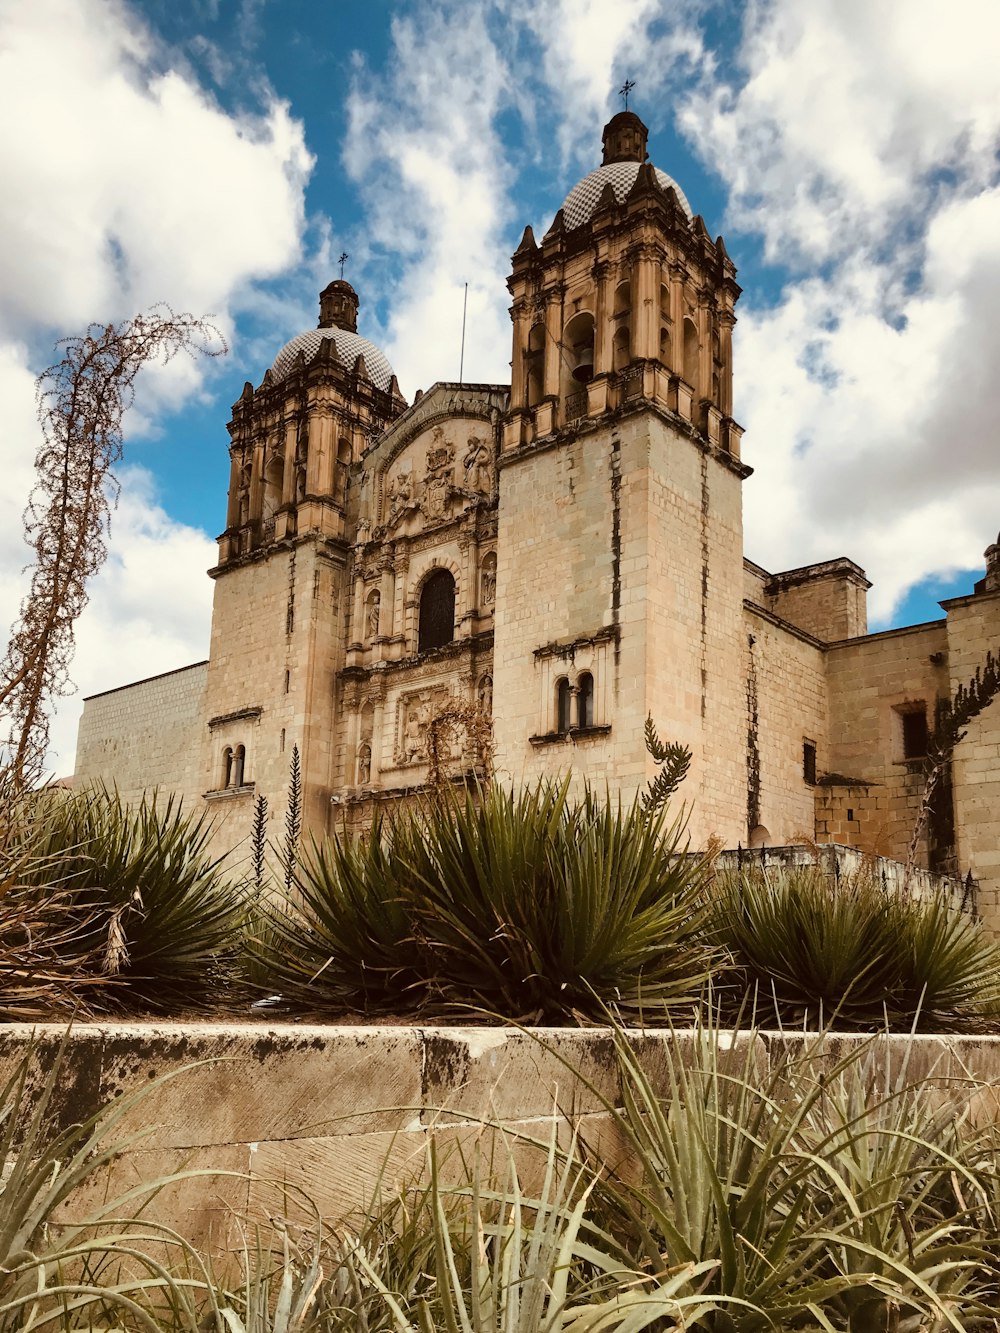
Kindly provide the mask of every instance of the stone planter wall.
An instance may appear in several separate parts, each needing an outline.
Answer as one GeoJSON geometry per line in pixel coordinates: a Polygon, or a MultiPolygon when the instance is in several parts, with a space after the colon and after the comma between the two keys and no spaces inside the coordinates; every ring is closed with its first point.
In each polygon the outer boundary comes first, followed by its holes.
{"type": "MultiPolygon", "coordinates": [[[[68,1036],[55,1025],[0,1027],[0,1072],[5,1080],[33,1041],[32,1086],[38,1086],[65,1043],[54,1109],[61,1124],[84,1120],[110,1099],[170,1074],[150,1089],[114,1132],[124,1151],[66,1211],[72,1217],[89,1204],[178,1171],[199,1173],[163,1188],[146,1212],[198,1244],[220,1250],[240,1242],[245,1222],[282,1215],[306,1223],[313,1205],[331,1221],[368,1201],[380,1182],[387,1191],[422,1170],[430,1129],[446,1151],[482,1140],[482,1121],[497,1122],[547,1140],[554,1112],[570,1117],[608,1162],[620,1155],[599,1096],[618,1100],[619,1078],[612,1037],[605,1029],[538,1029],[533,1035],[507,1028],[309,1026],[289,1023],[270,1026],[227,1024],[117,1024],[76,1026],[68,1036]]],[[[908,1077],[941,1079],[944,1096],[948,1079],[970,1076],[988,1085],[977,1096],[977,1115],[996,1119],[1000,1081],[1000,1038],[876,1038],[872,1055],[879,1069],[899,1069],[906,1060],[908,1077]]],[[[733,1042],[735,1059],[752,1058],[763,1073],[802,1049],[803,1037],[790,1034],[739,1034],[733,1042]]],[[[672,1039],[692,1053],[693,1033],[636,1032],[635,1041],[656,1085],[666,1093],[664,1049],[672,1039]]],[[[867,1039],[859,1036],[826,1037],[821,1058],[831,1060],[867,1039]]]]}

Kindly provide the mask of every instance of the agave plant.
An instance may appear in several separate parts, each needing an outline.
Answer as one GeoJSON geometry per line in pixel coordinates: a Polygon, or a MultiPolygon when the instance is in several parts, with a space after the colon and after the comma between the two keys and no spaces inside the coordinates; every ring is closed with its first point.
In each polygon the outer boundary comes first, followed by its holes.
{"type": "Polygon", "coordinates": [[[0,1091],[0,1162],[4,1163],[0,1213],[0,1329],[72,1329],[91,1326],[140,1328],[151,1333],[169,1325],[180,1333],[198,1333],[201,1307],[214,1296],[206,1265],[188,1243],[175,1232],[139,1215],[151,1197],[168,1179],[153,1181],[101,1202],[81,1216],[67,1210],[67,1204],[112,1161],[143,1137],[143,1132],[123,1137],[117,1134],[120,1124],[162,1079],[115,1099],[84,1121],[59,1128],[54,1098],[63,1074],[64,1043],[53,1057],[46,1058],[47,1072],[38,1087],[32,1087],[41,1052],[29,1048],[0,1091]]]}
{"type": "Polygon", "coordinates": [[[604,1104],[628,1150],[629,1170],[604,1172],[594,1192],[594,1212],[642,1270],[691,1273],[685,1294],[718,1301],[696,1326],[717,1333],[756,1333],[768,1329],[848,1330],[859,1333],[896,1328],[966,1328],[983,1309],[980,1292],[985,1247],[982,1213],[989,1186],[975,1134],[963,1129],[961,1109],[969,1090],[912,1087],[901,1072],[881,1067],[874,1046],[832,1059],[819,1036],[769,1073],[760,1070],[761,1047],[751,1031],[741,1043],[705,1024],[692,1033],[677,1034],[662,1047],[663,1068],[656,1070],[640,1057],[628,1032],[614,1031],[622,1078],[622,1105],[604,1104]]]}
{"type": "Polygon", "coordinates": [[[25,881],[40,896],[60,895],[67,923],[73,923],[88,953],[101,949],[101,971],[122,983],[112,991],[117,1005],[168,1010],[220,1002],[231,984],[247,902],[242,886],[224,877],[221,862],[208,854],[211,826],[204,815],[188,815],[173,796],[162,802],[154,793],[135,806],[127,805],[118,794],[95,789],[53,794],[39,801],[17,836],[25,881]]]}
{"type": "Polygon", "coordinates": [[[705,935],[704,866],[684,854],[682,824],[648,817],[638,803],[625,810],[588,793],[580,803],[570,801],[568,784],[544,784],[517,794],[495,787],[432,803],[417,813],[405,813],[354,844],[335,839],[307,853],[297,875],[299,906],[274,917],[273,983],[285,993],[312,1007],[359,1007],[369,1012],[429,1008],[457,1011],[475,1006],[513,1018],[554,1021],[597,1015],[605,1003],[634,1013],[644,1005],[689,1007],[717,962],[705,935]]]}
{"type": "Polygon", "coordinates": [[[887,889],[868,873],[843,876],[834,887],[817,867],[769,871],[755,867],[717,876],[713,892],[715,928],[761,1008],[772,1002],[777,1020],[819,1026],[832,1020],[840,1027],[872,1030],[887,1024],[894,1030],[961,1030],[986,1025],[996,1011],[1000,976],[1000,950],[978,920],[961,912],[944,893],[922,899],[887,889]]]}

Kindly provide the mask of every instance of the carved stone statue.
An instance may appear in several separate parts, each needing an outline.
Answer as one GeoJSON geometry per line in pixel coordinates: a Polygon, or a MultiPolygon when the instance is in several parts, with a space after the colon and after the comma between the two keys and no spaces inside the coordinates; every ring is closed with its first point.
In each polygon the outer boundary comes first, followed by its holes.
{"type": "Polygon", "coordinates": [[[371,769],[372,757],[370,745],[366,742],[360,748],[358,756],[358,784],[362,786],[369,785],[371,778],[371,769]]]}
{"type": "Polygon", "coordinates": [[[493,451],[491,443],[487,440],[479,437],[471,436],[468,441],[468,446],[463,461],[465,472],[465,485],[468,490],[490,493],[492,489],[492,469],[493,451]]]}
{"type": "Polygon", "coordinates": [[[390,524],[396,521],[403,512],[410,505],[412,494],[412,475],[410,471],[398,472],[388,484],[385,498],[386,522],[390,524]]]}
{"type": "Polygon", "coordinates": [[[373,640],[379,633],[380,613],[380,594],[376,591],[371,594],[368,600],[367,621],[367,633],[369,640],[373,640]]]}
{"type": "Polygon", "coordinates": [[[496,594],[496,562],[494,557],[487,557],[482,569],[481,578],[481,605],[490,606],[494,603],[496,594]]]}
{"type": "Polygon", "coordinates": [[[492,676],[487,674],[482,678],[479,688],[479,704],[481,712],[486,716],[492,716],[493,694],[493,685],[492,676]]]}

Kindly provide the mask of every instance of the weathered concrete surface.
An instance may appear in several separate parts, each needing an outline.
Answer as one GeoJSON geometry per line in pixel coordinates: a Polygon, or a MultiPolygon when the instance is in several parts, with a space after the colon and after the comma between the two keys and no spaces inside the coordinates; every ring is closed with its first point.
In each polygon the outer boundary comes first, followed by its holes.
{"type": "MultiPolygon", "coordinates": [[[[504,1153],[482,1126],[502,1123],[517,1133],[548,1140],[554,1115],[573,1123],[598,1156],[617,1165],[623,1151],[604,1106],[620,1100],[620,1070],[608,1029],[539,1029],[348,1026],[124,1023],[79,1025],[69,1033],[53,1025],[0,1027],[0,1078],[5,1082],[30,1049],[29,1091],[37,1091],[59,1061],[51,1111],[58,1127],[86,1120],[112,1099],[145,1090],[112,1127],[110,1140],[122,1143],[122,1154],[66,1206],[65,1216],[81,1217],[91,1208],[176,1172],[191,1173],[158,1191],[143,1214],[175,1228],[194,1243],[219,1250],[238,1245],[247,1224],[277,1216],[307,1221],[314,1207],[329,1223],[422,1173],[432,1129],[448,1175],[457,1173],[473,1148],[504,1153]]],[[[813,1056],[827,1071],[866,1043],[873,1093],[900,1080],[936,1082],[944,1099],[977,1084],[973,1113],[978,1120],[997,1120],[1000,1083],[1000,1037],[867,1038],[833,1034],[813,1056]]],[[[719,1066],[738,1077],[745,1069],[765,1078],[815,1044],[815,1037],[764,1032],[736,1034],[725,1042],[719,1066]]],[[[657,1096],[670,1096],[669,1049],[674,1043],[686,1065],[694,1062],[700,1043],[693,1031],[634,1033],[633,1047],[657,1096]]]]}

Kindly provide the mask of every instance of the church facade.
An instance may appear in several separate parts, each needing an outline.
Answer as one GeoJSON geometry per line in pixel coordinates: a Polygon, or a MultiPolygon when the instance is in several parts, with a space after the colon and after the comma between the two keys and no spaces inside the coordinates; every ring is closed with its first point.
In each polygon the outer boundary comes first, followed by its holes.
{"type": "MultiPolygon", "coordinates": [[[[631,798],[656,772],[642,735],[649,714],[663,737],[690,745],[694,762],[683,789],[694,846],[834,841],[905,860],[922,799],[924,759],[937,704],[968,682],[1000,637],[1000,549],[989,547],[986,578],[929,624],[868,635],[865,573],[846,557],[773,574],[743,556],[742,489],[750,476],[733,410],[732,333],[740,288],[722,237],[713,240],[676,183],[647,161],[645,125],[626,110],[604,128],[604,162],[573,188],[540,243],[527,228],[511,262],[511,384],[438,383],[407,406],[384,354],[357,333],[358,295],[342,278],[321,293],[319,327],[294,337],[232,409],[227,523],[220,539],[208,660],[87,699],[78,740],[77,780],[114,780],[129,798],[158,786],[215,812],[220,843],[233,846],[248,836],[256,796],[281,818],[293,745],[301,758],[306,828],[315,833],[366,827],[377,809],[437,781],[490,771],[495,781],[521,783],[566,773],[631,798]]],[[[970,724],[916,848],[919,865],[977,877],[986,911],[1000,886],[1000,705],[990,705],[970,724]]]]}

